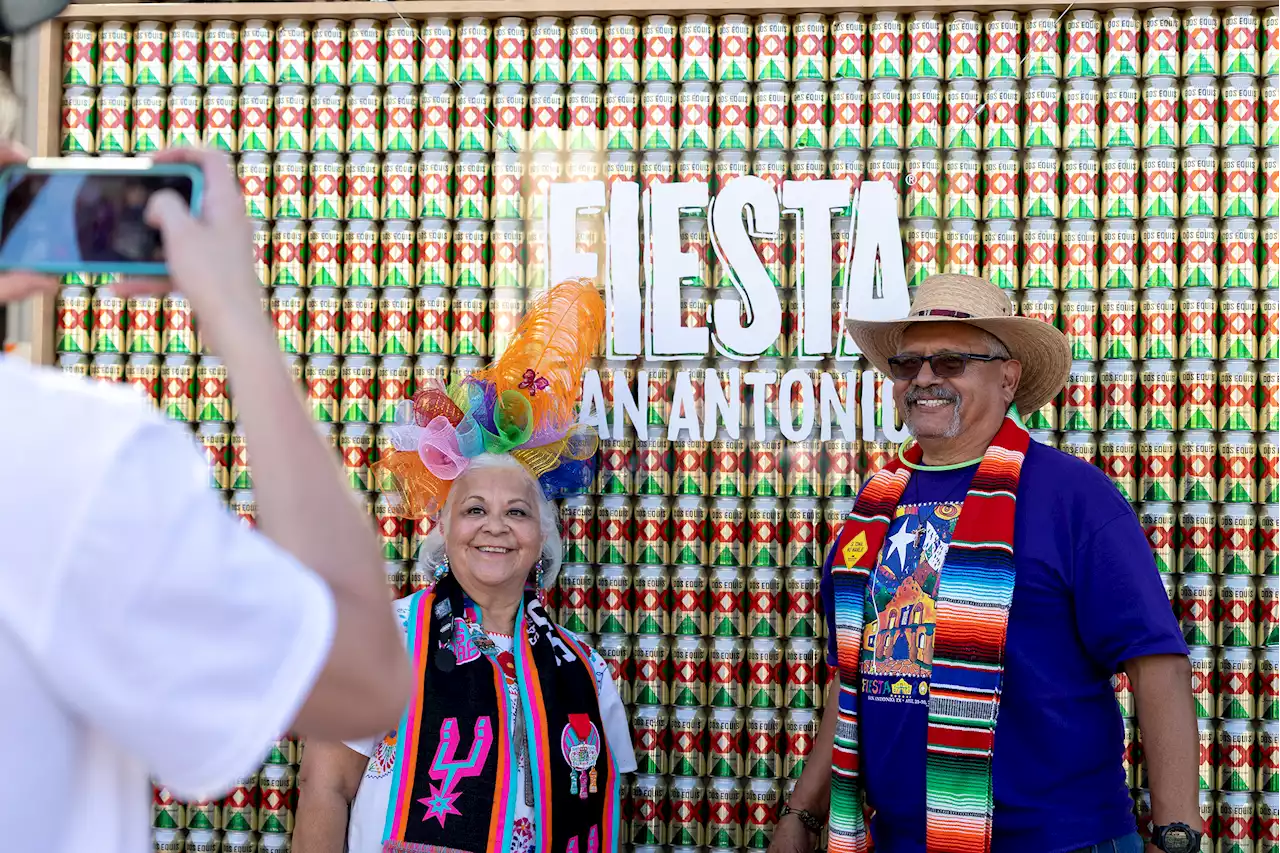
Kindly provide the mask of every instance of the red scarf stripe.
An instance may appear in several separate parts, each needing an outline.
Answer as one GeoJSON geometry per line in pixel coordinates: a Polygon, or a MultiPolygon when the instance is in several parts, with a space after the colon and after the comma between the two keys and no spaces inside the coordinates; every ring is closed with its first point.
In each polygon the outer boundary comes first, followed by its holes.
{"type": "Polygon", "coordinates": [[[994,730],[978,730],[936,725],[930,729],[934,745],[940,749],[970,752],[975,751],[990,751],[994,743],[994,730]]]}
{"type": "MultiPolygon", "coordinates": [[[[998,448],[992,447],[991,466],[987,468],[985,459],[979,467],[984,470],[979,473],[975,472],[974,479],[979,489],[1016,490],[1021,465],[1025,457],[1025,449],[1009,447],[998,448]]],[[[1029,434],[1025,434],[1025,428],[1018,426],[1023,431],[1029,443],[1029,434]]]]}
{"type": "MultiPolygon", "coordinates": [[[[1005,499],[995,500],[983,498],[978,498],[984,509],[994,516],[989,523],[983,526],[980,537],[959,539],[953,538],[952,546],[960,552],[972,549],[996,549],[1012,556],[1012,538],[1014,527],[1012,508],[1015,502],[1005,499]],[[1007,520],[1000,516],[1008,516],[1007,520]]],[[[954,536],[958,538],[961,533],[960,527],[964,520],[958,523],[954,536]]]]}
{"type": "Polygon", "coordinates": [[[858,753],[845,747],[836,746],[834,750],[833,755],[833,772],[842,773],[848,775],[855,775],[859,769],[859,760],[858,753]]]}
{"type": "Polygon", "coordinates": [[[941,624],[945,620],[952,620],[956,623],[945,631],[935,631],[935,656],[960,660],[989,660],[1002,646],[1006,633],[1004,625],[985,608],[949,603],[935,608],[937,623],[941,624]]]}

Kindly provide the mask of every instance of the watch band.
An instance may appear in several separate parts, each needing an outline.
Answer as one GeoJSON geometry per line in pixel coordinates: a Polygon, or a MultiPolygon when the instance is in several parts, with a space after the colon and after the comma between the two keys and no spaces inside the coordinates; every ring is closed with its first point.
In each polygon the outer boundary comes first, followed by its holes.
{"type": "Polygon", "coordinates": [[[784,804],[779,813],[779,820],[789,814],[796,816],[806,828],[817,835],[821,835],[825,826],[825,822],[807,810],[801,809],[794,809],[788,804],[784,804]]]}

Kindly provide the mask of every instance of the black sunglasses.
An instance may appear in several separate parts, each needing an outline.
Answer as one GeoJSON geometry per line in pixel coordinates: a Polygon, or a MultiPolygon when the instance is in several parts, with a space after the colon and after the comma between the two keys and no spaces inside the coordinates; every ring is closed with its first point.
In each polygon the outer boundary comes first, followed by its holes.
{"type": "Polygon", "coordinates": [[[1010,360],[1006,356],[985,355],[970,353],[940,353],[929,356],[911,355],[900,355],[889,357],[888,362],[892,379],[900,381],[909,381],[915,379],[924,364],[929,363],[932,373],[939,378],[954,378],[964,373],[967,363],[971,360],[984,362],[1010,360]]]}

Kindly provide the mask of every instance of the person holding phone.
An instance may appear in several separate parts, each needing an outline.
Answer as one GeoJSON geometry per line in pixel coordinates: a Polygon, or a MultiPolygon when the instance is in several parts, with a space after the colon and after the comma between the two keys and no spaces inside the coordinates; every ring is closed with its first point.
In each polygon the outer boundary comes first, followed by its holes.
{"type": "MultiPolygon", "coordinates": [[[[337,462],[314,428],[276,347],[274,333],[264,313],[241,189],[224,154],[173,150],[155,159],[198,165],[204,174],[205,196],[198,218],[174,191],[157,192],[146,205],[146,222],[161,232],[170,280],[125,281],[118,289],[129,296],[178,290],[192,302],[205,340],[226,364],[253,462],[259,525],[255,531],[235,521],[207,485],[207,463],[188,432],[159,415],[131,390],[92,383],[0,357],[0,519],[0,741],[0,765],[9,781],[0,800],[0,834],[7,849],[144,853],[150,846],[148,777],[155,777],[182,797],[216,796],[259,763],[273,740],[285,731],[330,741],[378,736],[395,727],[409,697],[410,671],[386,592],[378,544],[368,516],[343,484],[337,462]]],[[[49,276],[19,271],[0,274],[0,303],[58,287],[49,276]]],[[[23,153],[5,147],[0,166],[23,162],[23,153]]]]}

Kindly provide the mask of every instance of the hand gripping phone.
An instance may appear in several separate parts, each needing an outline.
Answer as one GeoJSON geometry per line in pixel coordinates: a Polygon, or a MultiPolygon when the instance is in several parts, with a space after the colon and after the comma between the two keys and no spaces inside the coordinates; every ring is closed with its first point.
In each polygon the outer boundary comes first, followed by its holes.
{"type": "Polygon", "coordinates": [[[147,276],[165,275],[166,268],[161,234],[143,220],[151,195],[163,189],[176,191],[198,215],[202,198],[203,174],[197,166],[180,163],[157,164],[143,158],[101,160],[46,158],[34,158],[25,163],[0,170],[0,270],[21,269],[57,275],[76,272],[147,276]]]}

